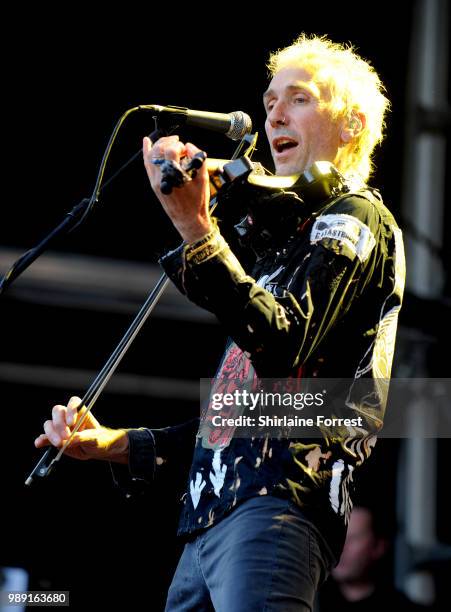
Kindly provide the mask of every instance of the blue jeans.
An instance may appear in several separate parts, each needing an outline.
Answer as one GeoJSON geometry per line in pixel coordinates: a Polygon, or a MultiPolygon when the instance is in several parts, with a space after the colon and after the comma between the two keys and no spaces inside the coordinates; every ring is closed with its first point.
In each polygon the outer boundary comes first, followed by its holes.
{"type": "Polygon", "coordinates": [[[260,496],[245,501],[213,527],[207,529],[185,546],[168,593],[166,612],[276,612],[300,612],[312,610],[316,590],[326,578],[335,560],[316,529],[304,519],[300,510],[292,502],[271,496],[260,496]]]}

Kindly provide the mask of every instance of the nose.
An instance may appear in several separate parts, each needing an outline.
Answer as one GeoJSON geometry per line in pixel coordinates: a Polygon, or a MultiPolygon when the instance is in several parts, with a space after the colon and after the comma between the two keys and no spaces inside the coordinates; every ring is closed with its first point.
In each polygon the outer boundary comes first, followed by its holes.
{"type": "Polygon", "coordinates": [[[276,127],[287,124],[287,120],[285,110],[286,110],[283,102],[279,101],[275,102],[267,116],[267,120],[272,127],[276,127]]]}

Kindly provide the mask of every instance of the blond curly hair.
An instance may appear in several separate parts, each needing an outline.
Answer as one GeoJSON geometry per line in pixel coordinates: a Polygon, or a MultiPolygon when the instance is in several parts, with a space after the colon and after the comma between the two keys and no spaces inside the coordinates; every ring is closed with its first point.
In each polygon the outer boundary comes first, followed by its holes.
{"type": "Polygon", "coordinates": [[[292,67],[301,67],[309,72],[320,89],[329,91],[330,97],[322,103],[331,111],[333,119],[346,119],[351,123],[353,118],[360,113],[366,117],[363,128],[349,143],[341,148],[335,161],[338,168],[347,178],[366,181],[374,168],[372,157],[375,146],[383,140],[385,127],[384,117],[390,106],[390,102],[384,94],[385,88],[372,65],[358,55],[352,45],[344,45],[333,42],[325,36],[309,36],[302,33],[291,45],[271,54],[267,66],[272,77],[283,68],[292,67]]]}

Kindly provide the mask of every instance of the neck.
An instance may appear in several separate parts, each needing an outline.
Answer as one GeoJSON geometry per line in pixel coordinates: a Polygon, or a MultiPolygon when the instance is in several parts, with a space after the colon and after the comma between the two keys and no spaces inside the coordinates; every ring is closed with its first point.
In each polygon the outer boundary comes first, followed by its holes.
{"type": "Polygon", "coordinates": [[[375,588],[375,586],[373,582],[369,580],[364,580],[356,582],[343,582],[339,584],[339,589],[344,598],[348,601],[359,601],[371,595],[375,588]]]}

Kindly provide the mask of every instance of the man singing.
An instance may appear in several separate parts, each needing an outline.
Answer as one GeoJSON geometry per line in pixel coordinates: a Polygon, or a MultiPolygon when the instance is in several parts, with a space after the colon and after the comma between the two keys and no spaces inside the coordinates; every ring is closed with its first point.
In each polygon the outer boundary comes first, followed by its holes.
{"type": "MultiPolygon", "coordinates": [[[[248,244],[255,254],[255,265],[244,268],[238,251],[234,253],[209,212],[210,184],[206,163],[193,179],[166,195],[160,190],[162,162],[177,163],[200,152],[198,148],[171,135],[154,142],[144,138],[144,163],[154,191],[184,242],[160,260],[166,272],[188,298],[215,314],[231,337],[216,375],[223,385],[232,380],[258,381],[264,378],[335,378],[376,382],[390,378],[398,313],[401,305],[405,273],[402,234],[378,192],[367,186],[373,149],[382,139],[385,113],[389,104],[380,79],[370,64],[348,48],[323,38],[301,35],[292,45],[269,56],[270,83],[262,98],[267,114],[265,127],[278,176],[301,175],[317,162],[331,162],[343,179],[341,188],[298,207],[298,214],[288,218],[275,206],[261,219],[257,208],[254,221],[265,232],[265,241],[258,240],[259,232],[249,231],[248,244]]],[[[196,421],[163,429],[112,430],[101,426],[91,414],[66,453],[77,458],[96,458],[127,464],[132,476],[151,482],[155,470],[167,469],[185,439],[191,437],[194,449],[178,532],[187,541],[169,591],[166,610],[235,612],[312,610],[315,591],[339,559],[352,506],[351,489],[354,472],[369,456],[384,419],[385,397],[375,404],[351,402],[348,417],[359,417],[364,426],[340,429],[340,436],[326,430],[314,440],[265,436],[242,438],[232,434],[215,445],[196,421]]],[[[56,406],[35,446],[62,445],[77,418],[78,398],[72,398],[67,406],[56,406]]]]}

